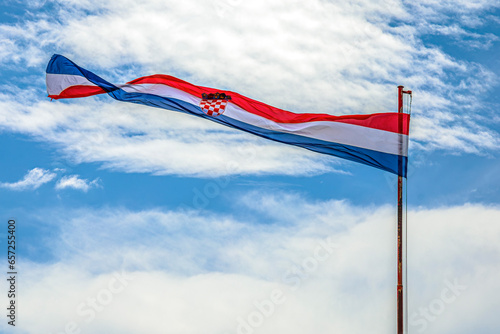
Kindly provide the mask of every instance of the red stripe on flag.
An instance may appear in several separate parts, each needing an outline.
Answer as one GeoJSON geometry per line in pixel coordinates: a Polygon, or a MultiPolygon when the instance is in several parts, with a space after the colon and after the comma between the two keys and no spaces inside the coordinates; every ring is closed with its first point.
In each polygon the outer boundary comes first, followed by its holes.
{"type": "Polygon", "coordinates": [[[234,92],[214,89],[207,87],[197,86],[172,76],[158,74],[149,76],[142,77],[129,82],[126,84],[163,84],[183,91],[190,94],[201,98],[201,93],[224,93],[231,96],[231,102],[237,105],[248,112],[268,119],[277,123],[300,123],[318,121],[326,121],[346,123],[392,132],[398,133],[398,126],[400,117],[403,122],[403,134],[408,135],[409,129],[410,115],[403,113],[382,113],[359,115],[353,115],[337,116],[326,114],[304,113],[295,113],[277,108],[252,99],[234,92]]]}
{"type": "Polygon", "coordinates": [[[96,86],[80,85],[74,85],[76,86],[71,86],[65,89],[58,95],[49,95],[49,97],[53,99],[70,98],[75,98],[86,97],[99,94],[106,93],[106,91],[100,87],[96,86]]]}

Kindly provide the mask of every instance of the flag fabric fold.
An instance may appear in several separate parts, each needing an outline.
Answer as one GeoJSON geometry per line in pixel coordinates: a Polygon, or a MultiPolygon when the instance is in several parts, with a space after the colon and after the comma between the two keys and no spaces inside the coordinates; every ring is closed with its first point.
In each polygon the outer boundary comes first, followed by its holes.
{"type": "Polygon", "coordinates": [[[120,101],[136,103],[191,114],[275,141],[305,148],[313,151],[346,159],[381,169],[405,177],[407,172],[408,138],[410,116],[404,113],[390,112],[371,114],[337,116],[319,113],[298,113],[282,110],[233,92],[194,85],[169,75],[154,75],[142,77],[121,85],[112,84],[74,63],[63,56],[55,54],[49,61],[46,72],[47,91],[50,98],[57,99],[86,97],[106,93],[120,101]]]}

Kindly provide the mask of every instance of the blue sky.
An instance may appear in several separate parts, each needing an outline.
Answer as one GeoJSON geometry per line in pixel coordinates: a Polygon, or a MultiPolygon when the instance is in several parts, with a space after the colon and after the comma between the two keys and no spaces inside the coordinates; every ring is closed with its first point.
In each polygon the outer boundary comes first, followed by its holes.
{"type": "MultiPolygon", "coordinates": [[[[277,333],[328,333],[395,332],[395,223],[396,176],[373,168],[265,140],[176,112],[120,103],[106,96],[50,102],[45,91],[45,66],[53,53],[62,54],[111,82],[123,83],[148,74],[170,74],[199,85],[229,89],[287,110],[343,115],[397,110],[397,85],[404,85],[413,92],[408,188],[409,328],[413,333],[496,333],[498,329],[500,208],[499,146],[500,4],[494,1],[335,1],[207,1],[50,1],[3,1],[0,14],[0,154],[0,208],[4,221],[14,217],[18,223],[19,319],[15,330],[1,321],[0,330],[6,333],[277,333]]],[[[6,228],[0,234],[5,250],[6,228]]]]}

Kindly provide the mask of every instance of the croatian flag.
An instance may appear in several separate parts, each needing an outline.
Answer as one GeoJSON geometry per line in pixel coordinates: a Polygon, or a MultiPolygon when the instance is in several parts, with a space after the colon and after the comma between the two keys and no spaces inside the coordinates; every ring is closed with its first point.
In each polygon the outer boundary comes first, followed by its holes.
{"type": "Polygon", "coordinates": [[[407,169],[408,135],[410,116],[404,113],[389,112],[372,114],[335,116],[327,114],[309,113],[298,113],[282,110],[233,92],[198,86],[168,75],[152,75],[139,78],[122,85],[114,85],[77,65],[63,56],[55,54],[50,60],[46,72],[46,83],[49,97],[55,99],[84,97],[106,93],[117,100],[142,104],[195,115],[237,129],[242,130],[275,141],[305,148],[317,152],[335,156],[372,166],[405,177],[407,169]]]}

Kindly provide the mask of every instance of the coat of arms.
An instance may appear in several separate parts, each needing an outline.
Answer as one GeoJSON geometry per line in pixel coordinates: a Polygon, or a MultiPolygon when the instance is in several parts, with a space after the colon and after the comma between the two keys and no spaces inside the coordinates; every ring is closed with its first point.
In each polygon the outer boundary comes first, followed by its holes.
{"type": "Polygon", "coordinates": [[[220,93],[212,93],[208,94],[204,93],[202,95],[202,99],[200,103],[200,107],[204,113],[210,116],[218,116],[224,113],[226,107],[228,102],[232,98],[224,93],[220,93]]]}

